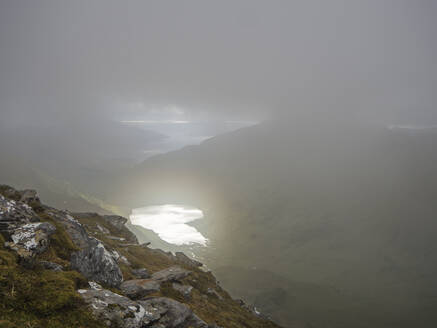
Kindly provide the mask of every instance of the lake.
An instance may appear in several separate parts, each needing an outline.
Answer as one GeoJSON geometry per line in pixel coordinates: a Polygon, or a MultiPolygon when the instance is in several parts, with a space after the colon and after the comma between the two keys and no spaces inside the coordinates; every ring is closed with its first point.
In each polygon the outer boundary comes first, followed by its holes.
{"type": "Polygon", "coordinates": [[[183,245],[198,244],[206,246],[207,240],[196,228],[187,223],[204,218],[203,212],[199,209],[191,206],[184,205],[166,204],[164,205],[156,205],[133,209],[130,218],[132,224],[141,226],[145,228],[153,231],[163,240],[169,243],[177,245],[183,245]]]}

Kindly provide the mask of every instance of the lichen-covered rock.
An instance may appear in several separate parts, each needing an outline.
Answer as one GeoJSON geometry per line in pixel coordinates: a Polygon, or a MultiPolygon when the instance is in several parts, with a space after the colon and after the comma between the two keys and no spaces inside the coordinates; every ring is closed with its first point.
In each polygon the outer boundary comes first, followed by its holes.
{"type": "Polygon", "coordinates": [[[145,268],[141,268],[139,269],[134,269],[132,270],[132,274],[133,274],[139,278],[144,279],[149,279],[151,276],[147,269],[145,268]]]}
{"type": "Polygon", "coordinates": [[[32,223],[25,224],[17,228],[13,232],[10,237],[12,241],[5,244],[6,247],[16,251],[20,258],[27,260],[32,259],[34,256],[43,252],[47,249],[49,242],[49,236],[55,232],[56,228],[52,224],[45,222],[38,222],[32,223]]]}
{"type": "Polygon", "coordinates": [[[6,239],[10,239],[11,234],[13,234],[17,228],[25,224],[33,222],[38,222],[39,218],[30,206],[22,202],[12,200],[0,195],[0,233],[6,237],[6,239]]]}
{"type": "Polygon", "coordinates": [[[190,274],[191,274],[191,271],[186,270],[178,266],[172,266],[170,267],[155,273],[152,275],[152,279],[153,279],[160,282],[173,281],[178,281],[184,278],[190,274]]]}
{"type": "Polygon", "coordinates": [[[156,319],[156,315],[150,312],[146,313],[144,307],[128,298],[104,289],[81,289],[77,291],[89,306],[95,316],[104,322],[108,327],[113,326],[127,328],[140,328],[145,327],[144,322],[149,322],[156,319]]]}
{"type": "Polygon", "coordinates": [[[190,327],[195,328],[207,328],[208,326],[205,322],[196,316],[189,307],[173,299],[162,297],[157,297],[138,302],[145,310],[146,313],[150,312],[160,317],[151,322],[147,323],[145,327],[158,328],[186,328],[190,327]]]}
{"type": "Polygon", "coordinates": [[[116,261],[113,256],[104,246],[100,241],[92,237],[88,237],[88,247],[72,254],[71,261],[71,267],[84,275],[87,279],[113,287],[119,286],[123,279],[121,271],[116,261]]]}
{"type": "Polygon", "coordinates": [[[140,299],[144,297],[160,290],[160,283],[154,280],[150,279],[136,279],[134,280],[130,280],[124,281],[120,286],[121,291],[122,289],[123,294],[127,296],[132,299],[140,299]]]}

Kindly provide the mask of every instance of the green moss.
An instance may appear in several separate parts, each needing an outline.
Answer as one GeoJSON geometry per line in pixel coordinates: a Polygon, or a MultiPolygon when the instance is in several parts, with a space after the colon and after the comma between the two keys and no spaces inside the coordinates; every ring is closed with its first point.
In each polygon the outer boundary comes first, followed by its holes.
{"type": "Polygon", "coordinates": [[[78,272],[57,272],[45,270],[27,270],[20,267],[9,267],[9,269],[0,271],[0,292],[2,296],[0,299],[0,316],[4,321],[4,325],[12,323],[19,327],[91,327],[95,328],[100,327],[104,326],[94,319],[86,306],[76,291],[77,288],[82,286],[86,281],[78,272]]]}
{"type": "Polygon", "coordinates": [[[6,269],[12,267],[14,267],[16,263],[16,257],[14,253],[6,251],[0,250],[0,270],[2,269],[6,269]]]}

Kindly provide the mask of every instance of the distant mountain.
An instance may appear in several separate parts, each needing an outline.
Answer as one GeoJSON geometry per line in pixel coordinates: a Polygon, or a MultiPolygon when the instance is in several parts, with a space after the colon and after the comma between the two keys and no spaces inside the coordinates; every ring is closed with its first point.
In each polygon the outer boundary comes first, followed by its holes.
{"type": "MultiPolygon", "coordinates": [[[[212,138],[199,145],[151,158],[116,181],[117,189],[108,194],[108,201],[132,208],[158,203],[182,203],[194,205],[204,210],[206,218],[195,224],[210,241],[207,264],[214,268],[237,268],[242,272],[233,280],[232,269],[220,271],[232,290],[253,289],[252,280],[258,270],[280,276],[289,281],[291,286],[310,284],[316,286],[312,301],[299,299],[301,292],[293,294],[293,287],[286,289],[283,302],[278,302],[274,311],[270,300],[263,304],[281,324],[293,323],[296,318],[316,327],[431,327],[437,324],[437,316],[433,310],[437,305],[437,243],[435,239],[437,204],[437,136],[436,129],[408,131],[352,122],[335,122],[322,118],[316,121],[268,122],[212,138]]],[[[244,293],[263,308],[261,293],[244,293]]],[[[272,281],[272,291],[276,284],[272,281]]]]}

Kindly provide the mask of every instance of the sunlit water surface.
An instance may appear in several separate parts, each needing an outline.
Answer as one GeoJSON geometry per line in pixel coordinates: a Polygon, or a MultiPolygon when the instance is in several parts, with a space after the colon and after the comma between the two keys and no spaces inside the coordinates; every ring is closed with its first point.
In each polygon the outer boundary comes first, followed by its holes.
{"type": "Polygon", "coordinates": [[[132,224],[141,226],[147,229],[154,231],[163,240],[169,243],[177,245],[198,244],[206,246],[207,240],[197,229],[187,224],[188,223],[203,218],[203,212],[199,209],[190,206],[167,204],[165,205],[150,206],[133,209],[130,218],[132,224]]]}

